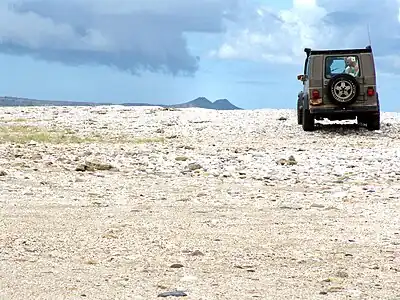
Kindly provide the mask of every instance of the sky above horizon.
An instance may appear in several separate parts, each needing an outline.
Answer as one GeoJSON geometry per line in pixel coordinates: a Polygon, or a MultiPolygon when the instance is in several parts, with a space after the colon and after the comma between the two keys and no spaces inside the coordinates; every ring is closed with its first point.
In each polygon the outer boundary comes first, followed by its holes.
{"type": "Polygon", "coordinates": [[[205,97],[213,101],[224,97],[239,107],[250,109],[263,108],[296,108],[297,93],[303,88],[295,76],[301,73],[305,55],[303,51],[304,47],[319,48],[335,48],[364,47],[369,44],[367,27],[369,27],[376,63],[381,109],[385,111],[400,111],[400,101],[397,96],[397,83],[400,78],[400,0],[197,0],[0,0],[0,63],[2,67],[0,90],[0,95],[50,100],[66,100],[108,102],[139,102],[171,104],[186,102],[198,97],[205,97]]]}

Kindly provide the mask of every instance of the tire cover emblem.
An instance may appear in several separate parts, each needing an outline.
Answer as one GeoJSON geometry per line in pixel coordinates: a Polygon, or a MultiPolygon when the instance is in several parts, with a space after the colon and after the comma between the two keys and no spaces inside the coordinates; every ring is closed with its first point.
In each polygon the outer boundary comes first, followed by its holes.
{"type": "Polygon", "coordinates": [[[353,97],[355,93],[355,87],[353,83],[347,80],[342,79],[337,82],[332,86],[331,91],[334,98],[338,101],[343,103],[351,100],[353,97]]]}

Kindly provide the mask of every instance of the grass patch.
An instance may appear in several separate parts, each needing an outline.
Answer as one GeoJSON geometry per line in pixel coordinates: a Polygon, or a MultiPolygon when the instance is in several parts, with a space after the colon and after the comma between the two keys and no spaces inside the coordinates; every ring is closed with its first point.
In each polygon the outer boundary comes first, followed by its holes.
{"type": "Polygon", "coordinates": [[[92,142],[96,141],[96,139],[85,137],[81,137],[74,134],[66,130],[65,131],[59,130],[51,130],[33,126],[19,125],[13,126],[0,126],[0,142],[22,143],[26,143],[32,141],[42,143],[54,143],[58,144],[65,143],[79,143],[92,142]]]}
{"type": "Polygon", "coordinates": [[[104,136],[100,134],[95,134],[92,136],[98,140],[96,141],[99,141],[105,143],[121,143],[140,144],[157,143],[161,143],[165,142],[166,139],[163,137],[159,137],[139,138],[134,138],[130,136],[123,135],[109,136],[104,136]]]}
{"type": "Polygon", "coordinates": [[[33,141],[39,143],[62,144],[74,144],[98,142],[105,143],[131,143],[135,144],[156,143],[164,142],[164,137],[144,138],[133,138],[125,136],[118,136],[110,137],[97,134],[89,137],[77,135],[73,130],[65,129],[67,130],[57,129],[50,129],[36,126],[20,125],[4,125],[0,127],[0,143],[7,143],[7,142],[20,144],[24,144],[33,141]]]}
{"type": "Polygon", "coordinates": [[[30,120],[31,119],[23,118],[17,118],[15,119],[1,119],[0,121],[4,123],[20,123],[29,122],[30,120]]]}

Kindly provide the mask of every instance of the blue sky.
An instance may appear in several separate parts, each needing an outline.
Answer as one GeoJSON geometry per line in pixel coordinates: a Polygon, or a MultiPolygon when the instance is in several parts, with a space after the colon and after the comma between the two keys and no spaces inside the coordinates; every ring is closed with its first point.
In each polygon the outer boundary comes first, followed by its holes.
{"type": "Polygon", "coordinates": [[[338,47],[365,47],[368,43],[367,24],[370,28],[378,75],[378,85],[382,109],[386,111],[400,111],[396,85],[400,78],[400,47],[399,0],[223,0],[0,0],[0,57],[1,73],[0,95],[41,99],[109,102],[141,102],[170,104],[184,102],[203,96],[213,101],[220,98],[226,98],[236,105],[245,108],[295,108],[297,93],[302,87],[295,77],[301,72],[304,59],[303,47],[323,48],[338,47]]]}

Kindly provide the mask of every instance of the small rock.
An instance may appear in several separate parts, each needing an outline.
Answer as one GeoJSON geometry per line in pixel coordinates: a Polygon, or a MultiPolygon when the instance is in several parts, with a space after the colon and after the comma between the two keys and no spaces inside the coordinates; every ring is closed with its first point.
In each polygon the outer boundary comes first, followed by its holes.
{"type": "Polygon", "coordinates": [[[228,172],[223,172],[222,177],[226,178],[231,177],[231,174],[228,172]]]}
{"type": "Polygon", "coordinates": [[[297,163],[297,162],[293,156],[291,156],[287,159],[279,159],[277,162],[277,164],[282,165],[296,165],[297,163]]]}
{"type": "Polygon", "coordinates": [[[321,204],[317,204],[315,203],[310,206],[313,208],[324,208],[325,206],[321,204]]]}
{"type": "Polygon", "coordinates": [[[196,149],[192,146],[184,145],[186,146],[183,146],[184,149],[188,150],[192,150],[196,149]]]}
{"type": "Polygon", "coordinates": [[[159,110],[163,111],[179,111],[179,109],[171,107],[165,107],[159,110]]]}
{"type": "Polygon", "coordinates": [[[194,256],[204,256],[204,252],[203,254],[200,250],[196,250],[190,253],[192,254],[189,255],[194,256]]]}
{"type": "Polygon", "coordinates": [[[8,173],[4,171],[0,171],[0,176],[6,176],[7,174],[8,173]]]}
{"type": "Polygon", "coordinates": [[[158,282],[156,286],[158,286],[156,287],[164,290],[166,290],[170,285],[170,283],[166,281],[162,281],[158,282]]]}
{"type": "Polygon", "coordinates": [[[200,164],[196,163],[190,163],[188,166],[188,170],[193,171],[202,169],[202,166],[200,164]]]}
{"type": "Polygon", "coordinates": [[[31,155],[30,159],[35,160],[41,160],[42,159],[42,155],[38,153],[35,153],[31,155]]]}
{"type": "Polygon", "coordinates": [[[343,290],[343,287],[339,286],[333,286],[329,287],[327,291],[330,292],[339,292],[343,290]]]}
{"type": "Polygon", "coordinates": [[[183,156],[178,156],[174,159],[177,161],[186,161],[190,158],[183,156]]]}
{"type": "Polygon", "coordinates": [[[173,291],[169,292],[165,292],[158,294],[158,297],[185,297],[188,295],[185,292],[181,291],[173,291]]]}
{"type": "Polygon", "coordinates": [[[173,264],[169,267],[172,268],[180,268],[185,267],[181,264],[177,263],[173,264]]]}
{"type": "Polygon", "coordinates": [[[286,165],[287,164],[287,160],[285,159],[279,159],[276,163],[279,165],[286,165]]]}
{"type": "Polygon", "coordinates": [[[291,206],[283,205],[279,207],[280,209],[295,210],[301,210],[302,208],[303,207],[291,206]]]}
{"type": "Polygon", "coordinates": [[[111,165],[106,163],[90,162],[86,162],[86,163],[79,165],[75,168],[75,171],[82,171],[80,172],[86,171],[90,171],[92,172],[96,170],[103,171],[111,170],[115,170],[115,168],[111,165]]]}
{"type": "Polygon", "coordinates": [[[78,165],[75,169],[75,171],[82,172],[87,171],[87,169],[85,165],[81,164],[82,165],[78,165]]]}
{"type": "Polygon", "coordinates": [[[106,163],[107,164],[101,163],[95,163],[91,162],[86,164],[88,165],[96,170],[110,170],[115,168],[111,165],[106,163]]]}

